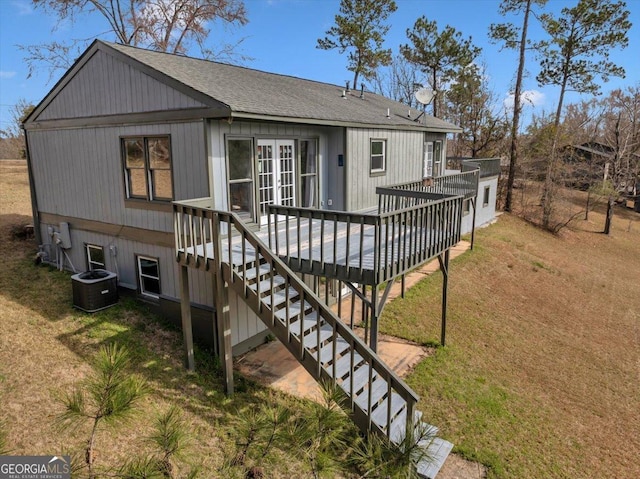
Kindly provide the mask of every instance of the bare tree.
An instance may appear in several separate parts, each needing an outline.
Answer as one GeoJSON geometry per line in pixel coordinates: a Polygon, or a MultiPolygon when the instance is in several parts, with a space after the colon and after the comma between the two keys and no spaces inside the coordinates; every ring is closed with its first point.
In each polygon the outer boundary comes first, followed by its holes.
{"type": "Polygon", "coordinates": [[[11,121],[6,128],[0,130],[0,139],[2,142],[2,152],[0,157],[16,159],[19,158],[26,158],[26,149],[24,135],[21,125],[34,108],[34,105],[28,102],[24,99],[19,99],[10,109],[11,121]]]}
{"type": "MultiPolygon", "coordinates": [[[[127,45],[139,46],[165,52],[184,54],[194,43],[198,46],[202,55],[207,58],[216,58],[218,53],[207,45],[206,41],[211,31],[210,23],[220,21],[227,25],[244,25],[248,22],[243,0],[32,0],[35,6],[55,15],[58,19],[58,24],[63,21],[74,22],[84,15],[100,15],[107,24],[107,31],[98,33],[94,37],[86,39],[76,39],[66,43],[53,42],[35,45],[18,46],[27,53],[26,59],[30,76],[35,72],[38,66],[43,64],[47,66],[51,78],[55,71],[69,68],[77,55],[93,38],[113,36],[116,42],[127,45]]],[[[223,45],[220,51],[228,58],[230,45],[223,45]]]]}
{"type": "Polygon", "coordinates": [[[416,65],[409,62],[401,55],[397,55],[392,60],[391,64],[384,68],[378,70],[373,78],[373,87],[374,91],[394,100],[401,102],[412,108],[417,108],[421,107],[415,98],[414,94],[421,75],[416,65]]]}
{"type": "Polygon", "coordinates": [[[607,170],[607,179],[610,185],[608,189],[607,208],[604,229],[604,234],[610,234],[615,200],[620,193],[629,194],[630,188],[634,188],[638,178],[638,170],[640,146],[640,88],[636,87],[626,91],[616,90],[606,99],[608,110],[605,115],[604,137],[603,142],[612,151],[607,170]]]}

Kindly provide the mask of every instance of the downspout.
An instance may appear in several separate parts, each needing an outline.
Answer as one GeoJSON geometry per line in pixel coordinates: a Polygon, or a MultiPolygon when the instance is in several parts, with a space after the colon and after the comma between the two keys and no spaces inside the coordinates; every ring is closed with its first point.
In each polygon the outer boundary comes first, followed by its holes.
{"type": "Polygon", "coordinates": [[[32,211],[34,231],[35,238],[37,239],[38,244],[42,244],[42,239],[40,227],[39,212],[34,178],[29,145],[28,132],[25,128],[23,123],[20,126],[24,133],[25,141],[25,151],[28,173],[32,211]]]}

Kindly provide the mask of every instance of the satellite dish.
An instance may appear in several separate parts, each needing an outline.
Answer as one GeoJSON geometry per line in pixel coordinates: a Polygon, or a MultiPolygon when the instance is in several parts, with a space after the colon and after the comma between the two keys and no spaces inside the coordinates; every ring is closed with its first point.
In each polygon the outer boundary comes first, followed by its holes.
{"type": "Polygon", "coordinates": [[[422,104],[426,105],[430,103],[433,99],[437,92],[434,90],[427,88],[422,88],[417,90],[414,95],[417,101],[422,104]]]}

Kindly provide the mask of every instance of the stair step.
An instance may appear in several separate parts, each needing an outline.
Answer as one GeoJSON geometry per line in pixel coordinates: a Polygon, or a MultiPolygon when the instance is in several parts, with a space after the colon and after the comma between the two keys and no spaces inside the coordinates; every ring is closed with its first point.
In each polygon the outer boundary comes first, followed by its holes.
{"type": "Polygon", "coordinates": [[[338,359],[350,349],[350,344],[345,340],[339,336],[337,336],[336,340],[328,343],[323,346],[320,351],[320,361],[324,367],[325,366],[326,370],[332,374],[333,370],[331,366],[333,359],[333,345],[335,341],[336,347],[336,365],[338,359]]]}
{"type": "MultiPolygon", "coordinates": [[[[305,335],[315,328],[318,324],[317,318],[318,316],[317,312],[313,311],[303,317],[303,335],[305,335]]],[[[296,319],[290,323],[290,332],[297,337],[301,336],[300,335],[300,321],[299,316],[300,315],[296,314],[297,319],[296,319]]],[[[284,322],[286,318],[284,310],[280,310],[276,315],[280,319],[284,322]],[[278,313],[282,313],[280,318],[278,313]]]]}
{"type": "MultiPolygon", "coordinates": [[[[368,410],[368,403],[369,389],[371,389],[371,407],[373,412],[377,405],[384,397],[388,391],[388,382],[382,378],[374,371],[371,385],[369,387],[365,387],[360,393],[356,393],[357,395],[355,401],[361,408],[364,412],[368,410]]],[[[380,424],[379,420],[376,424],[380,424]]]]}
{"type": "MultiPolygon", "coordinates": [[[[348,377],[344,379],[344,390],[349,394],[359,394],[362,389],[367,385],[369,378],[369,372],[370,366],[365,362],[355,369],[353,373],[353,393],[350,389],[351,379],[348,377]]],[[[375,379],[377,373],[373,372],[373,378],[375,379]]]]}
{"type": "MultiPolygon", "coordinates": [[[[379,426],[386,427],[388,421],[387,420],[389,398],[388,394],[373,412],[371,417],[372,421],[379,425],[379,426]]],[[[392,419],[397,416],[400,411],[404,408],[406,409],[406,401],[398,394],[392,391],[391,398],[391,417],[392,419]]]]}
{"type": "MultiPolygon", "coordinates": [[[[336,363],[336,379],[342,379],[346,377],[345,381],[347,381],[351,363],[351,353],[346,354],[339,359],[336,363]]],[[[358,353],[354,351],[354,369],[357,369],[363,361],[363,357],[358,353]]]]}
{"type": "MultiPolygon", "coordinates": [[[[299,301],[297,301],[290,304],[289,309],[289,318],[290,324],[298,320],[301,312],[301,305],[299,301]]],[[[287,315],[286,308],[283,308],[277,311],[276,311],[275,315],[282,323],[286,323],[286,319],[287,315]]],[[[305,312],[309,311],[307,315],[314,313],[311,309],[312,308],[309,303],[305,302],[305,312]]],[[[292,299],[290,296],[290,300],[292,299]]]]}
{"type": "Polygon", "coordinates": [[[435,438],[427,445],[425,445],[427,450],[427,455],[416,464],[416,469],[420,477],[427,479],[434,479],[444,463],[453,447],[453,444],[440,438],[435,438]]]}
{"type": "MultiPolygon", "coordinates": [[[[271,274],[272,270],[271,266],[267,263],[263,263],[257,268],[251,265],[247,265],[246,276],[247,281],[251,282],[255,280],[256,276],[264,277],[264,275],[271,274]]],[[[241,266],[235,266],[234,269],[238,274],[241,278],[243,276],[243,272],[241,266]]]]}
{"type": "MultiPolygon", "coordinates": [[[[405,439],[406,421],[406,409],[404,409],[392,420],[390,439],[395,444],[399,444],[405,439]]],[[[422,421],[422,411],[414,411],[414,437],[434,437],[438,432],[438,428],[422,421]]]]}
{"type": "MultiPolygon", "coordinates": [[[[299,296],[298,292],[293,288],[289,288],[289,297],[287,298],[286,290],[281,290],[276,292],[272,295],[268,295],[262,298],[262,302],[270,308],[275,308],[276,309],[283,305],[287,302],[291,303],[296,300],[299,296]]],[[[290,311],[292,309],[290,306],[290,311]]],[[[299,306],[298,309],[299,312],[299,306]]]]}
{"type": "MultiPolygon", "coordinates": [[[[259,290],[261,295],[270,294],[271,290],[271,276],[268,276],[267,278],[259,282],[250,283],[248,287],[257,293],[259,284],[259,290]]],[[[276,275],[273,279],[274,292],[279,291],[286,281],[282,276],[276,275]]]]}
{"type": "Polygon", "coordinates": [[[304,347],[310,350],[317,350],[319,345],[321,348],[326,340],[333,336],[333,330],[331,326],[325,323],[320,329],[320,344],[318,345],[318,334],[317,329],[305,336],[304,341],[304,347]]]}

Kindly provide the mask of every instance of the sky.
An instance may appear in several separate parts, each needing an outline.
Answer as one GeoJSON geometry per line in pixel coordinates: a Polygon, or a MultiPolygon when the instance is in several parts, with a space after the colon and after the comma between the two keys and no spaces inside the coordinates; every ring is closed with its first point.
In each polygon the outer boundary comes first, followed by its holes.
{"type": "MultiPolygon", "coordinates": [[[[210,41],[212,46],[222,41],[233,44],[240,41],[238,52],[249,59],[242,62],[246,67],[341,85],[354,77],[347,69],[347,55],[316,48],[317,42],[334,23],[334,18],[339,10],[340,0],[245,0],[249,23],[245,26],[230,28],[215,24],[210,41]]],[[[88,39],[108,30],[105,22],[97,13],[85,13],[73,24],[66,22],[58,24],[57,18],[35,7],[27,0],[0,0],[0,128],[6,128],[11,122],[10,108],[22,99],[37,105],[65,72],[58,71],[51,80],[45,67],[29,78],[23,52],[18,46],[73,39],[88,39]]],[[[509,20],[519,23],[519,18],[499,16],[498,12],[499,0],[396,0],[398,8],[389,19],[390,28],[384,45],[396,54],[400,45],[408,43],[406,32],[421,15],[437,22],[439,29],[449,24],[467,37],[471,36],[474,44],[482,48],[480,60],[486,64],[489,84],[501,106],[513,88],[518,54],[491,43],[488,38],[488,25],[509,20]]],[[[640,84],[640,0],[626,0],[633,28],[628,33],[629,47],[611,53],[611,59],[626,69],[626,79],[613,78],[602,85],[604,94],[612,89],[640,84]]],[[[523,85],[530,100],[524,111],[525,122],[534,114],[554,111],[558,98],[558,87],[540,87],[535,80],[539,61],[530,53],[527,62],[527,74],[523,85]]],[[[562,7],[575,5],[577,0],[549,0],[545,11],[559,12],[562,7]]],[[[529,36],[534,40],[544,38],[537,21],[532,20],[529,36]]],[[[575,102],[587,97],[569,93],[565,102],[575,102]]],[[[113,34],[98,35],[103,40],[114,41],[113,34]]],[[[192,49],[188,54],[198,56],[198,49],[192,49]]]]}

